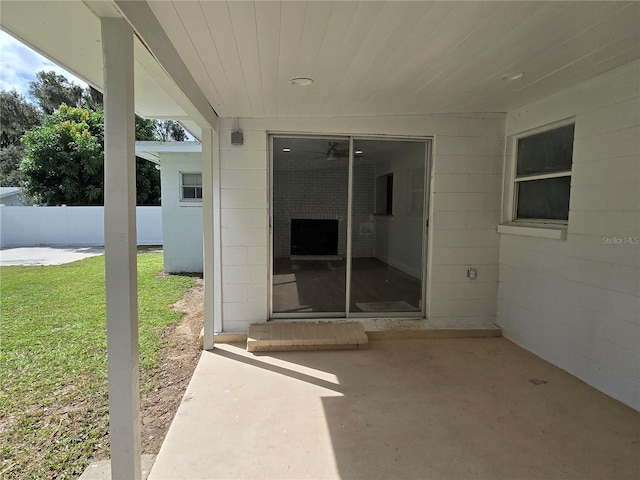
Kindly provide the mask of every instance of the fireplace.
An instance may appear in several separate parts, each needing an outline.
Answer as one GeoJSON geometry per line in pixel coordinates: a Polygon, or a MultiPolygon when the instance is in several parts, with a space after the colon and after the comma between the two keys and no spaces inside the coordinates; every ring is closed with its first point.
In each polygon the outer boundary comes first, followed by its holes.
{"type": "Polygon", "coordinates": [[[338,243],[339,221],[335,220],[297,219],[291,219],[291,255],[338,255],[338,243]]]}

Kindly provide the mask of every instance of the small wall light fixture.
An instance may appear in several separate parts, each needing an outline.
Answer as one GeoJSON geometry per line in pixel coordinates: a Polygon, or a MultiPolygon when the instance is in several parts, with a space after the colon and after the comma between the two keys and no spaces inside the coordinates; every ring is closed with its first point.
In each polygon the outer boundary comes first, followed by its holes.
{"type": "Polygon", "coordinates": [[[243,145],[243,134],[239,129],[239,120],[237,117],[236,120],[235,131],[231,133],[231,144],[235,146],[239,146],[243,145]]]}

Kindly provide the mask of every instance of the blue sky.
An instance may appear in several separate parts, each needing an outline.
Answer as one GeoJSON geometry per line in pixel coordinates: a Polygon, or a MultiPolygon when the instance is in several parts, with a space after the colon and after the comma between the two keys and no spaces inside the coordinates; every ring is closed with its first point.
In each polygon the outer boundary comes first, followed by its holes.
{"type": "Polygon", "coordinates": [[[8,90],[15,89],[29,100],[29,82],[35,80],[35,73],[41,70],[52,71],[64,75],[67,79],[83,87],[87,87],[87,84],[49,60],[39,54],[4,32],[0,30],[0,90],[8,90]]]}

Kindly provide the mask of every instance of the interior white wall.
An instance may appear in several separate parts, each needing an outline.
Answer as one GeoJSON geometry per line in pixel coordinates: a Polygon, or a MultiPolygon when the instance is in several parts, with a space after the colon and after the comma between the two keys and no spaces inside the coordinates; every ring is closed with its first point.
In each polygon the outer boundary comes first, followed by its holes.
{"type": "MultiPolygon", "coordinates": [[[[407,151],[386,160],[376,163],[376,177],[393,173],[393,187],[392,216],[375,216],[374,220],[375,228],[375,257],[419,279],[423,278],[422,262],[423,215],[418,212],[412,211],[412,185],[416,176],[423,177],[426,169],[425,160],[426,144],[416,143],[411,154],[407,151]]],[[[424,186],[422,191],[428,193],[428,186],[424,186]]],[[[429,218],[427,213],[423,219],[429,218]]]]}
{"type": "MultiPolygon", "coordinates": [[[[575,117],[575,134],[569,219],[566,240],[558,240],[503,234],[500,241],[500,278],[498,302],[498,321],[505,336],[632,407],[640,409],[640,64],[636,61],[622,67],[509,113],[507,117],[507,179],[511,178],[513,135],[570,117],[575,117]]],[[[506,193],[505,206],[511,200],[506,193]]]]}
{"type": "Polygon", "coordinates": [[[504,149],[504,114],[460,114],[453,115],[273,119],[269,118],[240,119],[239,123],[244,135],[244,146],[235,146],[229,141],[236,119],[221,119],[220,126],[223,332],[246,332],[250,323],[266,321],[269,313],[268,202],[269,133],[293,133],[434,137],[432,171],[433,182],[428,257],[432,265],[429,285],[428,322],[437,327],[491,326],[495,321],[498,274],[498,236],[495,229],[500,217],[501,178],[504,149]],[[466,276],[468,266],[477,266],[479,274],[477,280],[469,280],[466,276]]]}
{"type": "Polygon", "coordinates": [[[189,272],[203,272],[203,245],[202,202],[180,202],[180,173],[202,173],[201,153],[161,153],[162,227],[164,258],[164,269],[166,273],[189,272]]]}

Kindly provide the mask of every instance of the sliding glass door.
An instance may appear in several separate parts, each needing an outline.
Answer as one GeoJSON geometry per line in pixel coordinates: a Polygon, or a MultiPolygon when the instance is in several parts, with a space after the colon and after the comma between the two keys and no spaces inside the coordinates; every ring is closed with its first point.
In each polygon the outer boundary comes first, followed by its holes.
{"type": "Polygon", "coordinates": [[[426,144],[422,142],[412,142],[371,139],[355,139],[354,144],[353,187],[352,201],[350,294],[349,313],[367,313],[371,316],[383,316],[390,312],[421,312],[423,293],[422,282],[424,269],[423,246],[425,227],[426,144]]]}
{"type": "Polygon", "coordinates": [[[272,309],[274,314],[290,314],[306,316],[320,313],[324,316],[343,316],[346,301],[347,213],[349,170],[349,140],[342,138],[290,138],[277,137],[273,139],[272,184],[272,248],[273,252],[272,277],[272,309]]]}
{"type": "Polygon", "coordinates": [[[272,280],[272,317],[338,317],[421,316],[424,312],[424,288],[428,162],[428,143],[424,141],[347,137],[321,138],[273,136],[271,140],[272,162],[271,174],[272,280]]]}

